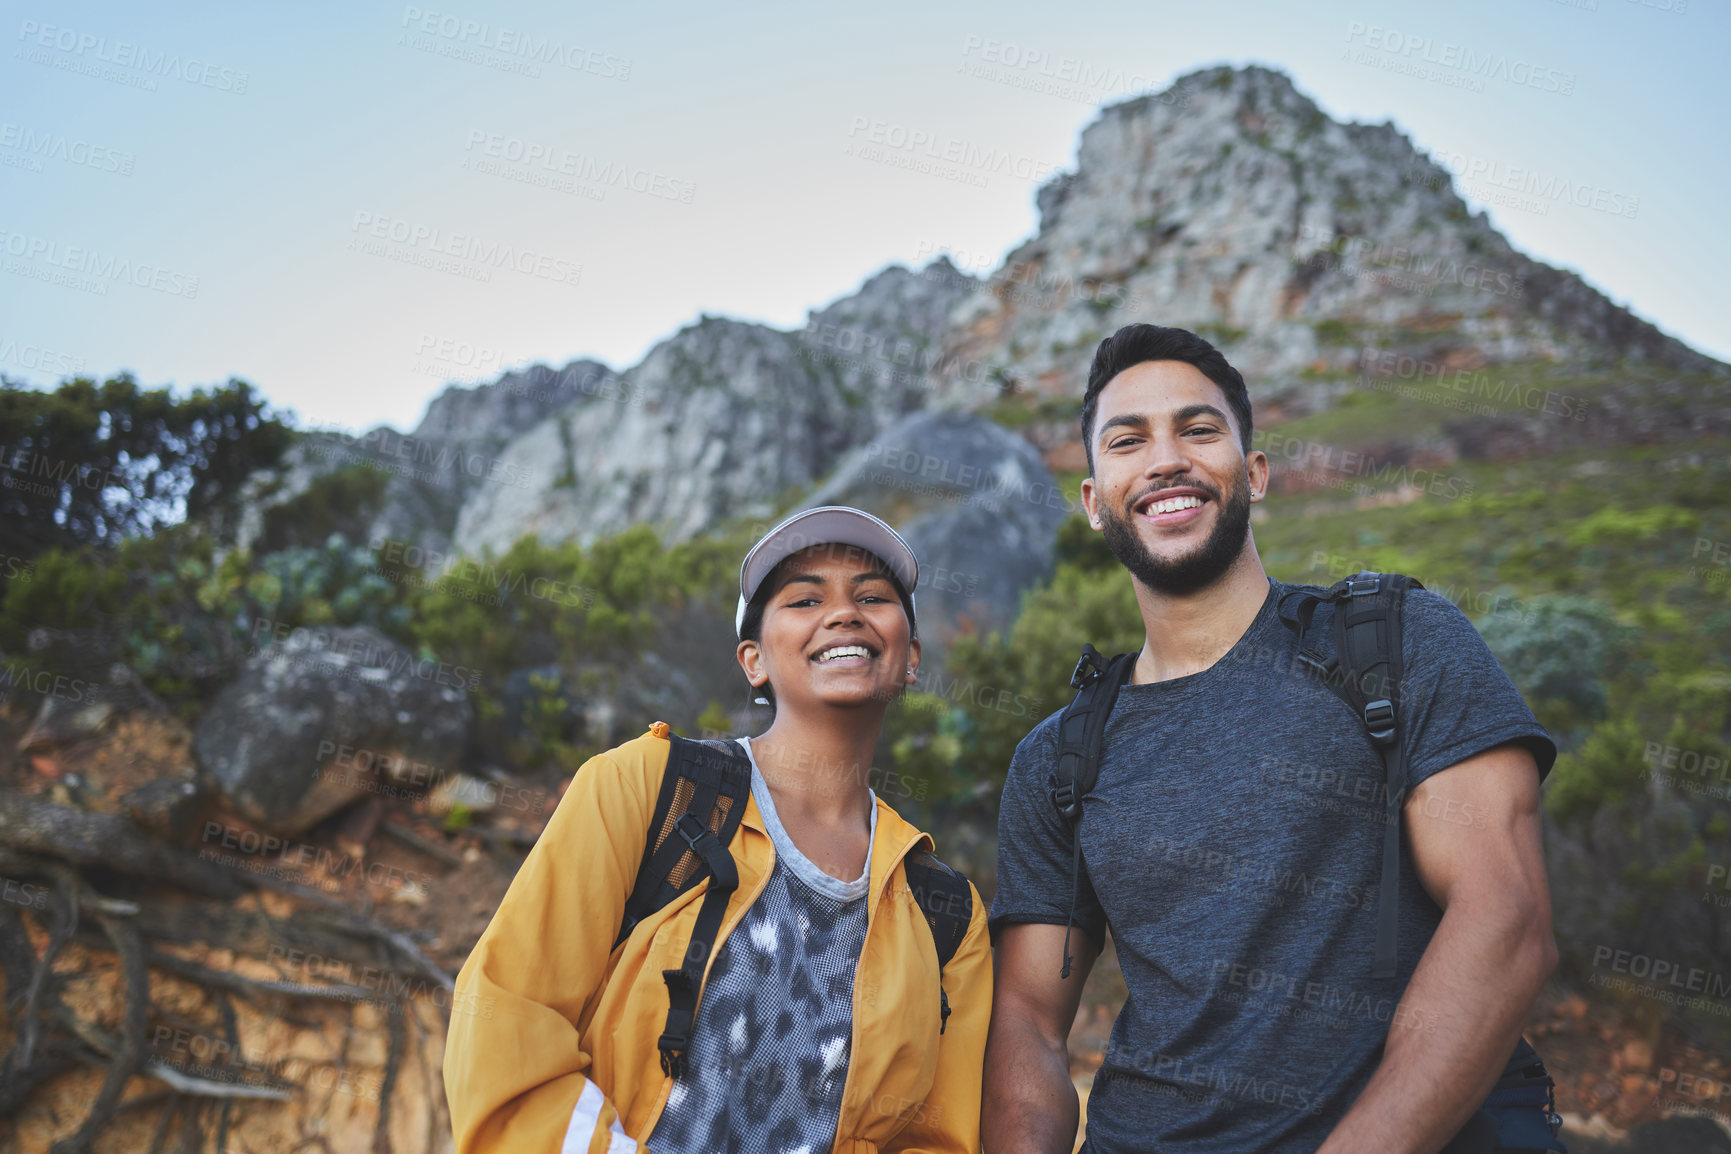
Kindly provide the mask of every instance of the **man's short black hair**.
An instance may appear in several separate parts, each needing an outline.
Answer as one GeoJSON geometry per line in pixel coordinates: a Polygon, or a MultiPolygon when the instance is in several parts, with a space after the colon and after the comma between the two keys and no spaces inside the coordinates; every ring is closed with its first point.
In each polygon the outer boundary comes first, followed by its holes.
{"type": "MultiPolygon", "coordinates": [[[[768,601],[779,586],[778,576],[794,557],[789,557],[780,562],[764,579],[747,605],[740,625],[739,638],[761,643],[763,622],[768,601]]],[[[886,564],[872,554],[867,554],[879,561],[883,573],[894,589],[909,621],[910,640],[917,640],[917,624],[912,596],[886,564]]],[[[775,705],[774,689],[767,681],[763,686],[754,688],[754,696],[765,697],[773,710],[775,705]]]]}
{"type": "Polygon", "coordinates": [[[1116,375],[1140,363],[1163,360],[1181,361],[1193,365],[1221,389],[1240,428],[1241,444],[1246,453],[1250,452],[1253,423],[1248,390],[1241,375],[1209,341],[1186,329],[1134,322],[1123,327],[1100,343],[1089,373],[1081,417],[1082,436],[1092,475],[1094,464],[1092,429],[1097,412],[1099,394],[1116,375]]]}

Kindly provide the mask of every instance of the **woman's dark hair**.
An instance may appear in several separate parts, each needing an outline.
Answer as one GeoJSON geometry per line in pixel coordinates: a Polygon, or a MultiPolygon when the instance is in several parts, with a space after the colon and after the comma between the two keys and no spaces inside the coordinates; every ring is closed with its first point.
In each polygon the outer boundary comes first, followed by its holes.
{"type": "Polygon", "coordinates": [[[1093,427],[1100,393],[1116,375],[1140,363],[1163,360],[1181,361],[1193,365],[1221,389],[1239,425],[1242,447],[1246,453],[1250,452],[1253,425],[1250,398],[1242,376],[1209,341],[1186,329],[1133,322],[1102,341],[1092,363],[1085,392],[1081,420],[1082,436],[1092,474],[1094,463],[1093,427]]]}
{"type": "MultiPolygon", "coordinates": [[[[739,639],[761,642],[762,627],[768,601],[779,586],[778,579],[786,565],[791,561],[791,556],[777,565],[764,579],[747,605],[739,632],[739,639]]],[[[909,623],[910,640],[917,639],[917,623],[912,596],[887,565],[882,565],[882,571],[898,596],[909,623]]],[[[763,687],[754,687],[754,695],[767,698],[773,711],[775,704],[775,697],[772,686],[766,682],[763,687]]]]}

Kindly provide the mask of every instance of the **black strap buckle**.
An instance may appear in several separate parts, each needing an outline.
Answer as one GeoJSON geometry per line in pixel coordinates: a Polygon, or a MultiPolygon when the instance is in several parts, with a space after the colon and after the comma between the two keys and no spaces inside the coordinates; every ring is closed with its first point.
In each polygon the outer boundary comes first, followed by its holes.
{"type": "Polygon", "coordinates": [[[1376,594],[1378,587],[1378,574],[1362,572],[1347,579],[1346,597],[1352,597],[1376,594]]]}
{"type": "Polygon", "coordinates": [[[1073,820],[1080,812],[1074,781],[1067,781],[1053,786],[1049,792],[1055,806],[1063,817],[1073,820]]]}
{"type": "Polygon", "coordinates": [[[1298,651],[1296,655],[1296,660],[1316,673],[1326,677],[1332,674],[1337,665],[1333,658],[1326,658],[1318,652],[1305,648],[1298,651]]]}
{"type": "Polygon", "coordinates": [[[706,838],[713,842],[715,838],[713,831],[694,814],[688,811],[681,816],[675,827],[676,831],[691,849],[701,857],[707,859],[707,847],[703,843],[706,838]]]}
{"type": "Polygon", "coordinates": [[[1071,687],[1078,690],[1084,689],[1103,675],[1106,669],[1106,662],[1092,646],[1088,644],[1076,665],[1069,682],[1071,687]]]}
{"type": "Polygon", "coordinates": [[[686,1070],[686,1056],[689,1040],[686,1034],[662,1033],[657,1043],[662,1071],[666,1076],[676,1079],[684,1078],[686,1070]]]}
{"type": "Polygon", "coordinates": [[[1395,712],[1392,702],[1386,698],[1373,701],[1366,704],[1363,712],[1364,720],[1372,738],[1381,743],[1387,743],[1393,739],[1395,728],[1395,712]]]}

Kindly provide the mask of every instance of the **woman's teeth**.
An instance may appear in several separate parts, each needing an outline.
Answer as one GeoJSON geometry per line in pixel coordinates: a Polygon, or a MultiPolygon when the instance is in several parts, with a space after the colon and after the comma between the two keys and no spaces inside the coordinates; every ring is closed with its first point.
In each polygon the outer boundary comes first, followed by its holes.
{"type": "Polygon", "coordinates": [[[816,661],[825,662],[833,659],[845,657],[853,657],[870,658],[870,651],[863,646],[852,645],[835,647],[824,651],[817,655],[816,661]]]}

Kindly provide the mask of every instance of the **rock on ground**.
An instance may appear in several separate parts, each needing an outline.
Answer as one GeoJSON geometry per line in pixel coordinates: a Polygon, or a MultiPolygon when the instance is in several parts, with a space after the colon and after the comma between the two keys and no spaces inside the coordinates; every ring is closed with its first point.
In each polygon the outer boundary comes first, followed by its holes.
{"type": "Polygon", "coordinates": [[[194,753],[201,771],[219,786],[240,814],[284,835],[299,832],[367,793],[364,775],[334,766],[345,749],[349,765],[357,748],[453,767],[463,751],[471,716],[466,679],[470,671],[433,660],[424,660],[370,627],[302,629],[250,659],[235,682],[217,696],[194,732],[194,753]]]}
{"type": "Polygon", "coordinates": [[[947,646],[964,633],[1008,630],[1019,614],[1022,593],[1051,577],[1057,529],[1070,511],[1070,503],[1034,448],[1023,438],[981,417],[957,412],[927,410],[905,416],[859,448],[804,505],[850,504],[882,517],[907,538],[922,566],[915,597],[923,648],[921,686],[934,686],[947,646]]]}

